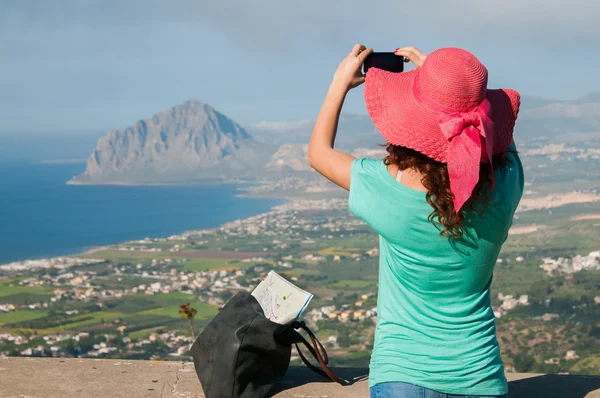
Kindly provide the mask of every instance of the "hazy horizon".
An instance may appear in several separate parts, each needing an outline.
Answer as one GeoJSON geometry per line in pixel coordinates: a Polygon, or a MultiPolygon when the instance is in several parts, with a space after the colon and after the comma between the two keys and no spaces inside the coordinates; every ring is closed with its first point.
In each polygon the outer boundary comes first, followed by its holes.
{"type": "MultiPolygon", "coordinates": [[[[104,136],[109,129],[121,130],[133,125],[138,121],[148,118],[169,108],[164,109],[158,109],[144,115],[133,115],[125,125],[119,126],[79,129],[74,127],[57,130],[14,130],[2,131],[0,125],[0,163],[19,161],[32,162],[36,163],[47,161],[76,159],[83,164],[95,147],[99,139],[104,136]]],[[[285,134],[287,129],[309,128],[314,119],[295,119],[279,120],[275,119],[249,124],[242,124],[242,127],[248,129],[251,135],[257,129],[285,134]]],[[[521,114],[546,102],[560,102],[575,103],[580,99],[584,99],[592,95],[595,102],[600,102],[600,91],[593,91],[573,100],[552,99],[535,96],[522,96],[521,114]]],[[[341,114],[348,116],[355,115],[368,117],[366,112],[352,112],[346,111],[341,114]]],[[[178,105],[186,101],[179,102],[169,107],[178,105]]],[[[216,109],[228,116],[222,109],[216,109]]]]}
{"type": "MultiPolygon", "coordinates": [[[[104,135],[108,130],[113,129],[119,130],[126,128],[140,120],[148,118],[158,113],[193,99],[199,100],[212,106],[213,105],[199,97],[190,97],[160,109],[156,109],[144,115],[132,115],[129,121],[122,125],[118,126],[105,126],[80,128],[73,126],[60,129],[24,128],[4,129],[0,126],[0,136],[14,134],[24,134],[28,135],[45,134],[58,136],[63,135],[104,135]]],[[[598,90],[591,90],[577,97],[571,99],[563,98],[552,98],[535,95],[522,94],[522,102],[524,99],[526,108],[528,100],[555,102],[576,102],[591,95],[600,99],[600,89],[598,90]]],[[[317,114],[314,114],[312,119],[302,118],[295,118],[279,119],[275,118],[262,120],[251,123],[241,123],[242,127],[246,128],[263,127],[270,125],[283,125],[289,123],[294,123],[312,121],[316,118],[317,114]]],[[[351,115],[368,116],[366,110],[362,112],[343,111],[342,114],[351,115]]],[[[229,117],[229,114],[221,109],[215,109],[229,117]]],[[[236,118],[232,118],[237,122],[236,118]]]]}

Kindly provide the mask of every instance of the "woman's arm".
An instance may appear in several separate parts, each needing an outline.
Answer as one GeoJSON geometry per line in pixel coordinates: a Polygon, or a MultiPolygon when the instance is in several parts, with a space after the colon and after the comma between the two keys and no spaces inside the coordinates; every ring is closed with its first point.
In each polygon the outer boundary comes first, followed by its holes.
{"type": "Polygon", "coordinates": [[[308,159],[310,166],[331,181],[349,191],[351,166],[354,157],[334,149],[334,143],[340,114],[347,92],[351,89],[358,86],[364,82],[364,76],[360,71],[366,57],[373,51],[357,44],[346,58],[340,64],[335,74],[317,119],[310,139],[308,151],[308,159]]]}
{"type": "Polygon", "coordinates": [[[347,91],[342,87],[332,84],[325,99],[318,117],[316,121],[310,141],[308,151],[308,161],[310,166],[331,181],[348,190],[350,185],[350,171],[352,162],[355,158],[348,154],[335,150],[334,145],[340,113],[347,91]]]}

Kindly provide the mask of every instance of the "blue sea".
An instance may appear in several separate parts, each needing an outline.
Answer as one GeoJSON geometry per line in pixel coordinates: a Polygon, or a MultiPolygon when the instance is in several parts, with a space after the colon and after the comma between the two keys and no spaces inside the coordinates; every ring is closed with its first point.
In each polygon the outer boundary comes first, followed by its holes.
{"type": "Polygon", "coordinates": [[[86,166],[82,164],[46,164],[0,163],[0,264],[14,261],[79,253],[93,247],[148,237],[163,237],[188,230],[216,227],[226,222],[262,213],[283,201],[275,199],[259,199],[235,197],[241,187],[234,185],[197,186],[131,186],[81,186],[64,184],[73,176],[81,173],[86,166]]]}

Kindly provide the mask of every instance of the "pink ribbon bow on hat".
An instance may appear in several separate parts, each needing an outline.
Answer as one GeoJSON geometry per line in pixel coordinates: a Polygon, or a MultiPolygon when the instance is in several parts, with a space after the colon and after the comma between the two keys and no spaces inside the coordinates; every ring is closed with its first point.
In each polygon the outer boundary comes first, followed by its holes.
{"type": "MultiPolygon", "coordinates": [[[[439,119],[441,131],[449,142],[447,160],[451,191],[454,196],[454,202],[455,212],[459,212],[465,203],[471,196],[479,180],[480,166],[481,161],[492,163],[493,137],[494,122],[490,119],[491,107],[489,100],[485,99],[478,107],[471,111],[452,114],[443,114],[439,119]],[[484,153],[482,149],[482,140],[487,148],[484,153]]],[[[492,173],[492,187],[494,182],[492,173]]]]}

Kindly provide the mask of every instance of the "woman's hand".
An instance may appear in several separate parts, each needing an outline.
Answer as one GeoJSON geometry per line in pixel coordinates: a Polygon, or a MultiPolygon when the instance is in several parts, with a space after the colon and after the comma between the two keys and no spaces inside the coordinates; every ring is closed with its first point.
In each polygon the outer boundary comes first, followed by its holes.
{"type": "Polygon", "coordinates": [[[346,90],[349,90],[358,86],[365,82],[365,78],[361,70],[366,57],[371,54],[373,50],[357,43],[349,54],[339,65],[335,73],[333,80],[332,85],[338,86],[346,90]]]}
{"type": "Polygon", "coordinates": [[[418,49],[414,47],[404,47],[402,48],[397,48],[395,52],[396,55],[405,57],[405,62],[410,62],[412,61],[417,68],[421,67],[428,55],[418,49]]]}

